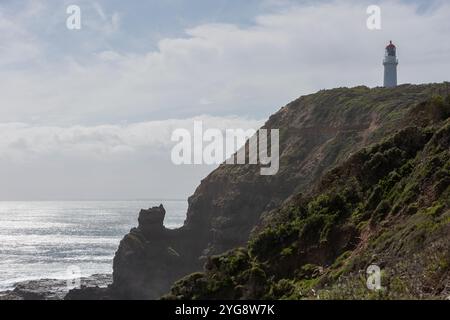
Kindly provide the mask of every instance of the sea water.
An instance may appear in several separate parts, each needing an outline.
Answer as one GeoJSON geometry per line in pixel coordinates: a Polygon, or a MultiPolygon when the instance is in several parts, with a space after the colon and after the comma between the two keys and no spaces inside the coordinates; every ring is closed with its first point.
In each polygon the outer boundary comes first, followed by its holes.
{"type": "Polygon", "coordinates": [[[187,209],[187,201],[175,200],[129,200],[127,201],[53,201],[31,202],[0,202],[0,291],[12,288],[15,283],[23,281],[39,279],[64,279],[71,276],[68,270],[79,269],[82,277],[97,274],[103,274],[112,273],[112,259],[121,239],[132,227],[136,227],[138,215],[141,208],[148,208],[162,203],[166,210],[165,227],[170,228],[176,228],[183,224],[187,209]]]}

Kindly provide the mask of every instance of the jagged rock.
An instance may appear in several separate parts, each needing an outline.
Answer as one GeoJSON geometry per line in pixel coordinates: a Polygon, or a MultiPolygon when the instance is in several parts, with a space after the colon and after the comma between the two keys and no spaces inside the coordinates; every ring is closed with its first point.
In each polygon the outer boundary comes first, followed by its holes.
{"type": "Polygon", "coordinates": [[[148,239],[157,238],[165,231],[164,224],[163,225],[166,211],[161,204],[160,207],[156,207],[146,210],[141,210],[139,214],[138,221],[139,225],[138,226],[138,230],[148,239]]]}
{"type": "Polygon", "coordinates": [[[126,299],[156,299],[166,292],[171,283],[181,276],[194,270],[191,260],[198,258],[190,255],[189,246],[195,239],[188,236],[184,229],[172,230],[165,228],[163,224],[165,215],[165,210],[163,205],[146,210],[141,210],[138,220],[139,226],[131,230],[129,234],[124,237],[120,244],[113,261],[113,277],[114,281],[111,295],[126,299]]]}
{"type": "Polygon", "coordinates": [[[64,298],[64,300],[109,300],[116,299],[113,294],[113,292],[109,287],[105,288],[98,287],[88,287],[84,286],[79,289],[74,289],[70,290],[64,298]]]}
{"type": "MultiPolygon", "coordinates": [[[[14,289],[6,292],[0,293],[0,300],[60,300],[64,298],[69,291],[66,280],[52,279],[41,279],[39,280],[34,280],[17,283],[14,287],[14,289]]],[[[83,287],[87,287],[98,288],[99,290],[103,290],[112,283],[112,276],[105,274],[103,275],[94,275],[90,277],[85,277],[80,279],[80,285],[83,287]]]]}

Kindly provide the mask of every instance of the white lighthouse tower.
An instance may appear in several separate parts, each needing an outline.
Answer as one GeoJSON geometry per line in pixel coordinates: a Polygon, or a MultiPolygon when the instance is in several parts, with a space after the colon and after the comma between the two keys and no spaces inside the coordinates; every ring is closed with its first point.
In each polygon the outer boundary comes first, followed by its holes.
{"type": "Polygon", "coordinates": [[[384,87],[389,88],[396,87],[397,85],[397,69],[398,61],[396,53],[396,46],[390,40],[390,44],[386,47],[386,51],[385,56],[383,63],[384,67],[384,87]]]}

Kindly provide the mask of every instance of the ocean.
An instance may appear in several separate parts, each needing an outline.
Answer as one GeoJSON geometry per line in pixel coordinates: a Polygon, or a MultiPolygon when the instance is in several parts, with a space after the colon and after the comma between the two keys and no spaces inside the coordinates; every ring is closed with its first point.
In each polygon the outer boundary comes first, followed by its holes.
{"type": "Polygon", "coordinates": [[[98,274],[112,273],[112,259],[121,239],[133,227],[137,226],[138,214],[141,208],[148,208],[162,203],[166,210],[165,224],[167,228],[176,228],[183,224],[187,209],[187,201],[169,200],[156,201],[142,200],[132,200],[128,201],[52,201],[30,202],[0,202],[0,291],[11,289],[16,282],[40,279],[64,279],[69,278],[75,267],[83,277],[98,274]]]}

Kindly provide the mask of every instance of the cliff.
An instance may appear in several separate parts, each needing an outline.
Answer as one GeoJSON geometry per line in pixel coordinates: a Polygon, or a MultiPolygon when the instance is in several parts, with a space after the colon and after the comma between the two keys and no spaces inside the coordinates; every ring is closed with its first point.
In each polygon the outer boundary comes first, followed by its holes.
{"type": "MultiPolygon", "coordinates": [[[[385,186],[375,189],[375,185],[416,157],[438,132],[438,127],[446,116],[446,102],[431,101],[431,96],[445,92],[444,84],[404,85],[392,89],[359,87],[325,90],[296,99],[270,117],[263,128],[280,130],[280,170],[275,176],[261,176],[258,165],[222,165],[203,180],[190,200],[185,225],[175,231],[163,228],[164,208],[160,207],[141,212],[138,228],[134,229],[122,240],[114,260],[114,282],[110,290],[113,297],[155,299],[168,292],[172,283],[183,276],[202,269],[206,261],[206,273],[196,273],[181,281],[172,289],[171,298],[241,298],[280,297],[289,295],[286,290],[274,294],[283,279],[295,286],[297,279],[293,275],[308,273],[307,277],[319,276],[344,253],[357,256],[362,244],[360,239],[373,234],[372,226],[383,222],[395,213],[401,215],[413,202],[398,203],[392,199],[385,203],[385,186]],[[393,144],[404,139],[413,139],[413,145],[400,145],[385,155],[392,148],[382,147],[388,137],[394,137],[393,144]],[[214,278],[224,279],[226,285],[210,281],[214,278]],[[216,255],[239,247],[245,247],[220,256],[216,255]],[[351,225],[347,220],[355,216],[359,218],[351,225]],[[340,207],[339,201],[349,203],[348,207],[340,207]],[[358,174],[354,170],[358,164],[360,170],[358,174]],[[349,187],[346,193],[339,187],[349,187]],[[343,198],[335,198],[333,194],[340,194],[343,198]],[[366,198],[372,199],[368,208],[366,198]],[[375,224],[374,215],[380,220],[375,224]],[[355,179],[355,185],[348,184],[355,179]]],[[[417,203],[417,212],[422,212],[430,203],[417,203]]],[[[400,188],[394,196],[400,197],[400,188]]],[[[385,183],[397,184],[397,180],[385,183]]]]}
{"type": "Polygon", "coordinates": [[[264,221],[254,233],[246,246],[208,259],[203,273],[195,273],[177,282],[165,299],[425,299],[446,299],[450,296],[450,97],[445,101],[439,97],[418,104],[403,117],[410,124],[380,142],[356,152],[341,164],[330,170],[306,194],[299,193],[264,217],[264,221]],[[366,283],[366,271],[369,265],[375,265],[381,269],[381,290],[368,290],[366,283]]]}

